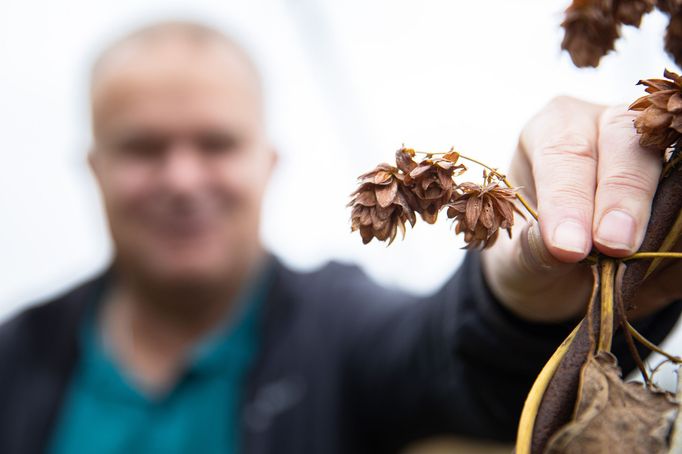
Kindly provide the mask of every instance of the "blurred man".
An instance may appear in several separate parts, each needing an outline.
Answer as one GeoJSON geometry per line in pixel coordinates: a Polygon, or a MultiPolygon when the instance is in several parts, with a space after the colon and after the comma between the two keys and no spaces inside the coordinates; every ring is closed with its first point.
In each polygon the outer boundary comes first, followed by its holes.
{"type": "MultiPolygon", "coordinates": [[[[93,69],[91,90],[94,145],[88,159],[100,187],[115,248],[113,264],[105,273],[60,297],[26,311],[0,327],[0,453],[280,453],[393,452],[422,437],[445,433],[512,441],[523,399],[535,375],[584,309],[589,283],[582,260],[592,247],[619,257],[632,253],[641,242],[660,169],[659,160],[637,148],[628,113],[567,99],[555,100],[525,128],[512,174],[538,205],[543,226],[518,223],[516,240],[504,240],[484,254],[470,252],[460,270],[434,295],[422,299],[377,287],[356,268],[333,263],[309,275],[290,271],[263,248],[258,237],[262,196],[277,158],[265,132],[260,81],[252,61],[235,43],[215,30],[192,23],[162,23],[130,34],[104,52],[93,69]]],[[[639,329],[658,342],[679,318],[680,286],[659,290],[665,274],[641,293],[639,329]]],[[[613,350],[623,353],[623,341],[616,339],[613,350]]],[[[626,355],[620,356],[625,369],[633,368],[626,355]]]]}

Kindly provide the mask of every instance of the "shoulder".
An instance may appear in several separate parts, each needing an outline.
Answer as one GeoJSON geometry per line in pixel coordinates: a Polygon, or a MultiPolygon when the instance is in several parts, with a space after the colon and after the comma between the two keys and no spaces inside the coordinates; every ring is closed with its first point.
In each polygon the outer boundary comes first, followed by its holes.
{"type": "Polygon", "coordinates": [[[52,353],[56,349],[63,345],[68,338],[75,334],[79,320],[88,302],[105,280],[106,273],[102,273],[97,276],[48,299],[31,305],[14,316],[0,324],[0,364],[6,361],[11,360],[22,362],[29,359],[38,360],[52,353]]]}
{"type": "Polygon", "coordinates": [[[280,275],[291,293],[300,301],[327,306],[339,303],[345,308],[349,308],[360,305],[382,303],[389,303],[393,306],[397,303],[413,300],[413,296],[397,289],[380,285],[366,274],[360,267],[355,264],[332,260],[313,270],[303,271],[293,269],[279,262],[280,275]]]}

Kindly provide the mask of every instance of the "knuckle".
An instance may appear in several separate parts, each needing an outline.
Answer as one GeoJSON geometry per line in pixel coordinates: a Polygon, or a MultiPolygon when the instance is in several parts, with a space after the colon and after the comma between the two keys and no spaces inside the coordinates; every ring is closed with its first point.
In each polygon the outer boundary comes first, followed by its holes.
{"type": "Polygon", "coordinates": [[[599,113],[603,111],[605,107],[601,105],[592,103],[572,96],[564,95],[559,95],[552,98],[545,106],[543,110],[572,115],[590,115],[599,113]]]}
{"type": "Polygon", "coordinates": [[[574,133],[565,133],[548,140],[540,147],[538,151],[543,158],[556,158],[569,160],[577,158],[582,160],[584,159],[595,160],[594,151],[590,141],[580,134],[574,133]]]}
{"type": "Polygon", "coordinates": [[[638,113],[632,111],[628,111],[625,106],[618,106],[616,107],[611,107],[605,110],[601,118],[600,127],[601,131],[617,131],[620,135],[624,131],[628,133],[629,136],[636,137],[634,126],[633,128],[633,123],[638,113]]]}
{"type": "Polygon", "coordinates": [[[571,183],[558,185],[549,195],[547,202],[551,206],[556,209],[565,209],[569,208],[576,209],[585,209],[592,206],[593,200],[593,194],[585,190],[587,188],[571,183]]]}
{"type": "Polygon", "coordinates": [[[633,169],[623,169],[604,178],[599,184],[599,190],[601,193],[618,195],[619,197],[623,196],[632,197],[639,199],[643,199],[652,197],[656,187],[657,181],[653,181],[645,175],[633,169]]]}
{"type": "Polygon", "coordinates": [[[556,95],[546,104],[545,109],[549,110],[556,109],[561,109],[571,104],[576,102],[576,98],[566,95],[556,95]]]}

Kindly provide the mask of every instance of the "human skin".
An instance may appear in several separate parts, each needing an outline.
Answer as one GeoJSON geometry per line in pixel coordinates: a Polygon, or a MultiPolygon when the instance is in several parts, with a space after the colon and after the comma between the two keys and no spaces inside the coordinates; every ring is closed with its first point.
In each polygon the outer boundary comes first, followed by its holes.
{"type": "Polygon", "coordinates": [[[116,251],[116,259],[144,274],[146,279],[165,285],[204,282],[209,285],[223,279],[259,248],[258,231],[261,199],[274,162],[274,154],[265,134],[259,89],[237,55],[219,47],[203,47],[200,52],[192,52],[192,45],[172,41],[146,49],[141,45],[109,60],[101,70],[93,87],[93,127],[95,143],[89,159],[102,191],[116,251]]]}
{"type": "Polygon", "coordinates": [[[183,363],[184,355],[199,338],[229,316],[238,293],[255,272],[265,254],[259,239],[260,213],[264,192],[277,156],[266,136],[260,85],[252,67],[240,50],[222,38],[210,35],[197,42],[187,29],[169,26],[155,36],[132,39],[110,51],[96,67],[91,89],[94,145],[88,158],[102,195],[114,247],[115,282],[102,312],[101,323],[118,359],[145,385],[153,389],[168,386],[183,363]]]}
{"type": "MultiPolygon", "coordinates": [[[[510,179],[537,208],[540,223],[522,220],[515,225],[513,240],[501,235],[497,243],[483,254],[483,267],[486,280],[494,294],[511,310],[525,319],[541,322],[556,322],[581,316],[584,312],[592,284],[590,266],[581,262],[593,247],[600,252],[615,257],[624,257],[636,252],[642,241],[649,218],[652,200],[659,180],[662,164],[660,153],[640,147],[637,135],[632,123],[636,113],[628,111],[625,106],[606,107],[567,97],[560,97],[553,100],[526,125],[521,135],[509,174],[510,179]]],[[[628,315],[634,318],[648,314],[682,297],[682,263],[671,262],[644,283],[634,302],[635,309],[628,315]]]]}

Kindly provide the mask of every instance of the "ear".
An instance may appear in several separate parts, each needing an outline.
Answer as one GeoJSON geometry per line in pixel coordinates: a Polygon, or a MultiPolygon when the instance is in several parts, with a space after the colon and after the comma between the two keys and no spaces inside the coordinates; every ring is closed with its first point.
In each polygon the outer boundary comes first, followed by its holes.
{"type": "Polygon", "coordinates": [[[269,177],[271,176],[279,161],[280,157],[279,153],[275,147],[271,145],[269,148],[269,159],[270,163],[269,168],[269,177]]]}
{"type": "Polygon", "coordinates": [[[279,160],[279,154],[277,150],[274,145],[268,144],[266,149],[264,151],[264,163],[266,167],[266,171],[264,177],[266,182],[270,180],[279,160]]]}
{"type": "Polygon", "coordinates": [[[100,163],[101,156],[94,145],[90,147],[90,148],[87,154],[87,159],[88,165],[95,177],[99,183],[100,177],[100,171],[101,161],[100,163]]]}

